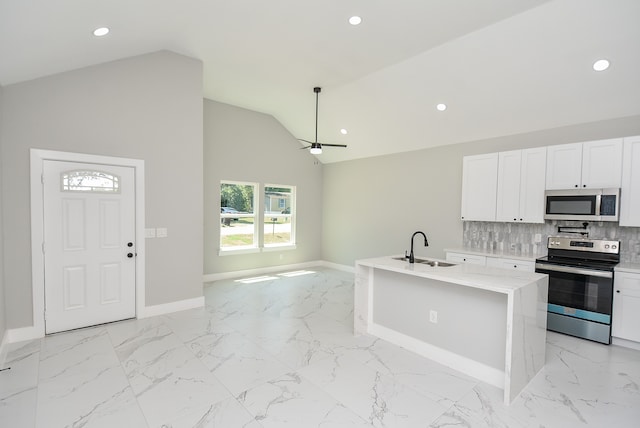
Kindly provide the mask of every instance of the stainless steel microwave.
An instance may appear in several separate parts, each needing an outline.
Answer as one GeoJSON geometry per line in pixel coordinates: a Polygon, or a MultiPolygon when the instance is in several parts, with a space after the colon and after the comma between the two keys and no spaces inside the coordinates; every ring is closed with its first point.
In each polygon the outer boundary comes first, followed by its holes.
{"type": "Polygon", "coordinates": [[[547,190],[545,193],[545,219],[556,220],[618,221],[619,213],[620,188],[608,188],[606,189],[578,189],[556,190],[547,190]]]}

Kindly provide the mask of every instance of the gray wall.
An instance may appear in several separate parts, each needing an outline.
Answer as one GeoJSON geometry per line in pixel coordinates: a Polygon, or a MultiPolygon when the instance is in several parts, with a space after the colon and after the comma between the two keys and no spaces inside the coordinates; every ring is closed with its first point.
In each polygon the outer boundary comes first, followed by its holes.
{"type": "Polygon", "coordinates": [[[29,183],[29,148],[35,148],[142,159],[145,163],[146,227],[168,227],[168,239],[147,239],[146,270],[146,306],[154,305],[202,296],[202,185],[203,181],[202,148],[202,65],[199,61],[168,52],[158,52],[68,72],[4,87],[1,108],[0,138],[2,145],[5,294],[8,329],[32,325],[32,315],[29,183]]]}
{"type": "MultiPolygon", "coordinates": [[[[2,191],[3,175],[4,167],[0,171],[0,344],[2,341],[6,328],[6,315],[4,292],[4,277],[3,250],[3,214],[2,216],[3,208],[2,199],[3,201],[2,191]]],[[[2,135],[0,131],[0,167],[1,165],[1,160],[4,159],[3,148],[4,147],[2,135]]],[[[0,85],[0,105],[2,105],[3,95],[3,89],[0,85]]],[[[0,109],[0,130],[2,123],[2,109],[0,109]]]]}
{"type": "Polygon", "coordinates": [[[323,168],[307,150],[300,150],[301,146],[293,136],[272,116],[205,99],[204,104],[204,192],[205,227],[204,274],[211,274],[319,260],[321,256],[322,216],[322,180],[323,168]],[[289,185],[296,185],[297,246],[295,250],[219,256],[220,222],[220,180],[226,180],[289,185]]]}
{"type": "Polygon", "coordinates": [[[430,246],[426,249],[418,239],[415,243],[416,254],[443,258],[445,248],[462,246],[463,226],[460,216],[462,157],[468,155],[626,136],[640,135],[640,116],[635,116],[573,126],[405,153],[324,165],[323,260],[351,266],[358,259],[383,255],[400,254],[409,249],[410,237],[414,231],[421,230],[428,236],[430,246]]]}

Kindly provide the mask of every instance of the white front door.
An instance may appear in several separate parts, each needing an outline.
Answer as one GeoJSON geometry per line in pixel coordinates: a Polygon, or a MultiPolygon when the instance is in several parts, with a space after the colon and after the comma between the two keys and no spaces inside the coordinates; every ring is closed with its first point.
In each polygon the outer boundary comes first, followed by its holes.
{"type": "Polygon", "coordinates": [[[45,160],[43,165],[44,245],[45,285],[45,330],[47,334],[135,317],[135,272],[136,268],[135,231],[135,197],[134,168],[110,165],[45,160]]]}

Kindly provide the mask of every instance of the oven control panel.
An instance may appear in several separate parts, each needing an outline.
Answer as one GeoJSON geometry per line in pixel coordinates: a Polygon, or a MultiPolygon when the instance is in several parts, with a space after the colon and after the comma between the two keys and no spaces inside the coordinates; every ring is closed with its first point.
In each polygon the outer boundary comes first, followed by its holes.
{"type": "Polygon", "coordinates": [[[620,248],[620,241],[603,240],[583,238],[561,237],[549,237],[547,247],[550,249],[560,249],[567,250],[584,251],[602,253],[619,254],[620,248]]]}

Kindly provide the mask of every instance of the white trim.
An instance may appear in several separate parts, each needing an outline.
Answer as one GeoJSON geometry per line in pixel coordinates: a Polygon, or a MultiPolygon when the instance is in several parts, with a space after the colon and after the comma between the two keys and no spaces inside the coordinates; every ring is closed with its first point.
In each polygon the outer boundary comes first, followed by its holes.
{"type": "Polygon", "coordinates": [[[139,318],[145,318],[191,309],[204,307],[205,303],[205,299],[204,296],[194,298],[157,305],[145,307],[143,313],[137,317],[139,318]]]}
{"type": "Polygon", "coordinates": [[[249,254],[260,253],[261,249],[259,247],[255,247],[238,247],[234,248],[232,247],[224,249],[219,249],[218,254],[220,256],[227,256],[234,255],[249,254]]]}
{"type": "Polygon", "coordinates": [[[640,343],[638,342],[632,341],[625,339],[614,337],[612,337],[612,344],[618,346],[624,347],[637,350],[640,350],[640,343]]]}
{"type": "Polygon", "coordinates": [[[39,329],[34,326],[26,327],[12,329],[8,329],[5,333],[6,344],[19,342],[29,340],[38,339],[44,336],[41,334],[39,329]]]}
{"type": "MultiPolygon", "coordinates": [[[[42,176],[43,172],[43,164],[45,160],[76,162],[133,167],[135,172],[136,248],[136,316],[144,312],[145,306],[145,185],[144,160],[95,155],[35,149],[30,149],[31,208],[31,247],[32,265],[33,327],[25,327],[25,329],[33,329],[35,337],[43,337],[45,333],[44,312],[44,256],[42,250],[44,238],[43,192],[42,176]]],[[[13,338],[11,334],[8,342],[14,342],[13,338]]],[[[17,334],[19,338],[23,334],[17,334]]]]}
{"type": "Polygon", "coordinates": [[[383,326],[376,324],[370,324],[368,332],[373,335],[381,338],[453,369],[464,373],[484,382],[497,387],[503,390],[505,383],[505,373],[500,370],[481,363],[447,350],[432,345],[383,326]]]}
{"type": "Polygon", "coordinates": [[[310,267],[319,266],[323,266],[323,261],[311,261],[302,263],[285,265],[273,266],[252,269],[219,273],[203,275],[203,281],[204,283],[227,279],[258,275],[266,273],[271,273],[289,270],[305,269],[310,267]]]}
{"type": "Polygon", "coordinates": [[[262,249],[263,252],[269,252],[286,251],[298,249],[296,244],[287,243],[289,244],[273,244],[268,246],[264,246],[262,249]]]}
{"type": "Polygon", "coordinates": [[[9,332],[5,331],[0,342],[0,369],[4,368],[4,366],[6,359],[7,354],[6,347],[8,344],[8,333],[9,332]]]}
{"type": "Polygon", "coordinates": [[[322,266],[342,271],[355,274],[355,265],[346,265],[323,261],[322,266]]]}

